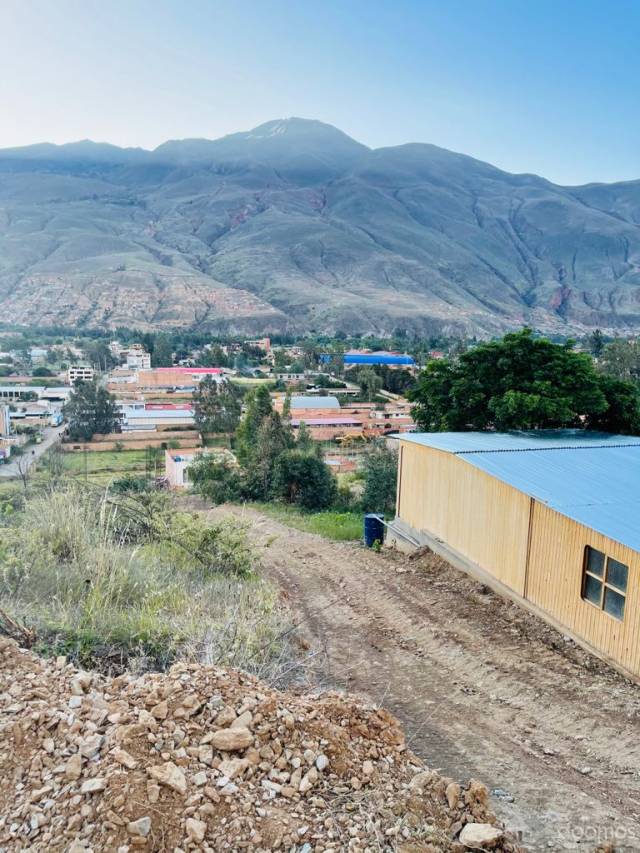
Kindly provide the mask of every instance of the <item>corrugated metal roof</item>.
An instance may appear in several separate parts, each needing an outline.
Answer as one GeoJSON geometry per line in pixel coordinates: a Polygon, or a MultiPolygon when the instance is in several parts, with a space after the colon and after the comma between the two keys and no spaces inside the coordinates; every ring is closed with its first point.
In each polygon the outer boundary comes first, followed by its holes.
{"type": "Polygon", "coordinates": [[[308,417],[302,417],[304,418],[292,419],[290,422],[292,426],[299,426],[302,421],[309,426],[323,426],[346,425],[353,425],[362,426],[362,421],[357,419],[346,417],[306,418],[308,417]]]}
{"type": "Polygon", "coordinates": [[[416,434],[399,437],[401,441],[409,441],[453,453],[469,464],[529,495],[566,516],[632,549],[640,551],[640,438],[574,430],[550,431],[531,433],[462,433],[416,434]]]}
{"type": "Polygon", "coordinates": [[[340,404],[338,400],[335,396],[295,396],[291,398],[291,410],[304,409],[318,409],[322,408],[335,409],[340,409],[340,404]]]}
{"type": "Polygon", "coordinates": [[[640,438],[592,431],[567,429],[563,430],[517,431],[504,433],[490,432],[462,432],[416,433],[403,437],[403,441],[408,441],[452,453],[464,453],[490,451],[534,450],[603,446],[611,446],[635,444],[640,445],[640,438]]]}

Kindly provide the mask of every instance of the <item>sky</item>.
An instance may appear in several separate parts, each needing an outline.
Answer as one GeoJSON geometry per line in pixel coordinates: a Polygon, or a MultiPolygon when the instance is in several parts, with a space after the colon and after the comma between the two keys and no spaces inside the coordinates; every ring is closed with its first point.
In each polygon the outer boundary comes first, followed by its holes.
{"type": "Polygon", "coordinates": [[[277,118],[300,116],[329,122],[372,148],[422,141],[463,152],[513,172],[534,172],[561,184],[640,179],[640,0],[287,0],[11,0],[0,0],[0,147],[85,139],[152,148],[168,139],[192,137],[214,138],[277,118]]]}

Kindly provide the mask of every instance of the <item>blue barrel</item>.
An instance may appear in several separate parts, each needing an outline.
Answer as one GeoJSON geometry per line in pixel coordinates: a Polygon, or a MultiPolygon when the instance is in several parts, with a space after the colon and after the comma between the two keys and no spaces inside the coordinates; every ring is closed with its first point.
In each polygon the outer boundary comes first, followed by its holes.
{"type": "Polygon", "coordinates": [[[367,547],[372,547],[377,540],[382,546],[384,539],[384,514],[378,513],[369,513],[364,515],[364,542],[367,547]]]}

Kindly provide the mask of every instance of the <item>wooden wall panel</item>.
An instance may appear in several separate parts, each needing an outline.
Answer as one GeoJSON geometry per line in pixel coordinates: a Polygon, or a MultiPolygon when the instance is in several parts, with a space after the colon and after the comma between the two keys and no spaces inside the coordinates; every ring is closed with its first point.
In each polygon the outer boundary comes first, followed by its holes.
{"type": "Polygon", "coordinates": [[[566,626],[571,632],[610,659],[636,675],[640,675],[640,554],[568,518],[536,501],[534,506],[526,598],[566,626]],[[582,573],[584,549],[587,544],[620,561],[629,567],[627,594],[624,618],[621,622],[581,598],[582,573]]]}
{"type": "Polygon", "coordinates": [[[472,466],[462,458],[452,454],[408,442],[401,442],[401,470],[398,489],[398,517],[417,530],[423,530],[441,539],[465,557],[478,564],[520,595],[524,595],[525,570],[531,501],[529,497],[472,466]]]}

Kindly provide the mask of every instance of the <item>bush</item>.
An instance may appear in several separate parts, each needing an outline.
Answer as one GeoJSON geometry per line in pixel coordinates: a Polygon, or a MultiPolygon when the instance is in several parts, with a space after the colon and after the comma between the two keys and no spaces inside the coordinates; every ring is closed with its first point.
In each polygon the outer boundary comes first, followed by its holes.
{"type": "Polygon", "coordinates": [[[274,468],[273,489],[275,496],[282,498],[289,503],[297,504],[307,509],[323,509],[331,506],[335,498],[337,489],[335,478],[323,461],[314,456],[306,454],[296,450],[286,450],[277,457],[274,468]]]}
{"type": "Polygon", "coordinates": [[[149,487],[149,483],[145,477],[132,475],[127,475],[123,477],[115,480],[109,486],[110,491],[114,493],[142,493],[148,491],[149,487]]]}
{"type": "Polygon", "coordinates": [[[258,673],[269,672],[286,651],[282,634],[287,625],[277,604],[277,592],[255,574],[256,559],[243,528],[226,524],[208,524],[201,518],[178,512],[169,494],[113,495],[72,484],[57,492],[48,492],[27,499],[23,510],[5,517],[0,546],[0,605],[11,617],[35,630],[41,652],[70,654],[85,666],[99,666],[105,669],[165,667],[178,657],[243,667],[258,673]]]}
{"type": "Polygon", "coordinates": [[[241,472],[236,467],[225,461],[218,461],[213,454],[200,454],[189,467],[189,475],[194,491],[215,505],[235,501],[243,497],[243,482],[241,472]]]}

